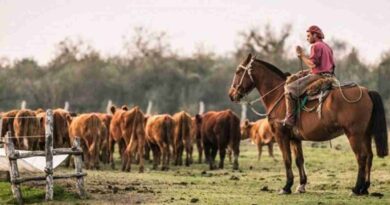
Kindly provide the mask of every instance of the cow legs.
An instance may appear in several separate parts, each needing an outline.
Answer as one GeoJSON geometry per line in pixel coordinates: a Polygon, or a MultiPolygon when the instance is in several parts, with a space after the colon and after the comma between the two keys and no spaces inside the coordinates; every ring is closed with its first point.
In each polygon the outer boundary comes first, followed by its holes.
{"type": "Polygon", "coordinates": [[[145,143],[146,144],[144,139],[138,139],[138,154],[140,157],[139,168],[139,172],[142,173],[144,172],[144,161],[145,161],[143,156],[144,156],[145,143]]]}
{"type": "Polygon", "coordinates": [[[273,144],[275,143],[271,142],[266,146],[268,146],[268,150],[269,156],[275,159],[273,152],[273,144]]]}
{"type": "Polygon", "coordinates": [[[154,144],[150,144],[150,147],[152,151],[153,157],[153,168],[154,170],[157,169],[158,165],[159,165],[160,159],[159,160],[161,153],[160,155],[160,150],[158,146],[154,144]]]}
{"type": "Polygon", "coordinates": [[[260,161],[262,153],[262,144],[260,143],[257,144],[258,152],[258,161],[260,161]]]}
{"type": "Polygon", "coordinates": [[[239,169],[239,165],[238,160],[240,152],[239,148],[239,144],[234,144],[233,147],[234,160],[233,163],[233,170],[237,170],[239,169]]]}
{"type": "Polygon", "coordinates": [[[300,185],[297,187],[296,192],[299,193],[305,193],[305,187],[307,183],[307,178],[304,166],[304,160],[302,146],[302,142],[299,140],[291,140],[290,143],[291,148],[295,156],[295,158],[296,166],[298,167],[300,179],[300,185]]]}
{"type": "Polygon", "coordinates": [[[120,139],[119,141],[118,139],[118,146],[119,156],[122,157],[124,152],[127,147],[126,146],[126,141],[124,139],[120,139]]]}
{"type": "Polygon", "coordinates": [[[169,146],[168,144],[164,144],[161,148],[162,152],[162,166],[161,170],[164,171],[169,169],[169,163],[170,153],[169,146]]]}
{"type": "Polygon", "coordinates": [[[188,166],[192,163],[192,149],[191,145],[187,145],[186,148],[186,160],[185,165],[188,166]]]}
{"type": "Polygon", "coordinates": [[[183,145],[181,145],[178,147],[177,158],[177,164],[181,166],[183,164],[183,160],[182,158],[184,149],[183,145]]]}
{"type": "Polygon", "coordinates": [[[209,156],[209,160],[210,170],[212,170],[216,169],[215,163],[215,159],[218,151],[218,147],[214,145],[212,145],[211,148],[211,155],[209,156]]]}
{"type": "Polygon", "coordinates": [[[130,141],[130,142],[126,148],[124,152],[124,156],[127,156],[127,161],[125,169],[126,172],[130,172],[131,170],[131,166],[133,157],[133,153],[137,147],[137,145],[135,141],[134,142],[134,138],[133,137],[130,141]]]}
{"type": "Polygon", "coordinates": [[[202,143],[201,139],[196,139],[196,143],[198,152],[198,163],[200,164],[202,163],[203,149],[202,143]]]}
{"type": "Polygon", "coordinates": [[[228,157],[230,163],[232,163],[232,153],[233,155],[232,150],[229,146],[227,149],[227,153],[228,157]]]}
{"type": "Polygon", "coordinates": [[[210,158],[211,152],[211,145],[207,143],[204,143],[203,146],[204,147],[205,159],[207,163],[210,163],[210,160],[211,156],[210,158]]]}
{"type": "Polygon", "coordinates": [[[115,165],[113,157],[113,155],[115,148],[115,142],[110,136],[109,141],[109,163],[111,164],[111,168],[114,169],[115,169],[115,165]]]}
{"type": "Polygon", "coordinates": [[[145,153],[144,155],[145,157],[144,156],[145,160],[151,161],[150,160],[150,147],[147,142],[146,144],[145,142],[144,148],[145,146],[145,153]]]}
{"type": "Polygon", "coordinates": [[[224,161],[226,153],[226,147],[225,149],[223,148],[221,149],[219,149],[220,160],[219,167],[221,169],[225,168],[224,167],[224,161]]]}
{"type": "Polygon", "coordinates": [[[83,154],[83,158],[84,164],[86,168],[86,169],[90,169],[90,162],[88,150],[88,147],[87,147],[85,142],[81,142],[82,144],[83,154]]]}

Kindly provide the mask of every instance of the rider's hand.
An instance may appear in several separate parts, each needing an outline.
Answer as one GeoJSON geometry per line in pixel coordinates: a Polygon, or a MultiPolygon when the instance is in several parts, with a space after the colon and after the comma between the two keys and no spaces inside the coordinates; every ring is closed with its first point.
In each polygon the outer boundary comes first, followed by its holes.
{"type": "Polygon", "coordinates": [[[303,54],[303,50],[299,45],[298,47],[297,45],[296,50],[298,57],[301,57],[303,54]]]}

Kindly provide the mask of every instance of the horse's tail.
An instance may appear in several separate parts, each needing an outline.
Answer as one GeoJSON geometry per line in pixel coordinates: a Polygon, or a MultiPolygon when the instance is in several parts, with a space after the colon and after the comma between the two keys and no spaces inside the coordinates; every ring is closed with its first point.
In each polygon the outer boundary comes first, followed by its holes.
{"type": "Polygon", "coordinates": [[[369,91],[369,95],[373,103],[373,108],[370,125],[369,134],[374,136],[375,144],[376,144],[377,154],[380,157],[384,157],[388,155],[388,137],[386,119],[384,107],[382,99],[379,93],[375,91],[369,91]]]}

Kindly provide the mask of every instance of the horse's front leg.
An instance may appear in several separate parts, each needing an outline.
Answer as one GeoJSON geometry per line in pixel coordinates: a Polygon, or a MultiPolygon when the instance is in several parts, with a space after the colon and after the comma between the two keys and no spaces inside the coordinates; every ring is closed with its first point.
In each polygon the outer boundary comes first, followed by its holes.
{"type": "Polygon", "coordinates": [[[291,159],[290,140],[290,136],[285,134],[279,133],[276,137],[277,142],[282,153],[284,163],[286,171],[286,175],[287,179],[285,186],[280,190],[279,194],[291,194],[291,186],[292,188],[294,178],[291,165],[291,159]]]}
{"type": "Polygon", "coordinates": [[[300,185],[297,187],[296,192],[299,193],[304,193],[306,192],[305,187],[307,183],[307,178],[304,166],[304,160],[302,146],[302,142],[299,140],[291,140],[290,143],[292,152],[294,153],[296,166],[298,167],[300,179],[300,185]]]}

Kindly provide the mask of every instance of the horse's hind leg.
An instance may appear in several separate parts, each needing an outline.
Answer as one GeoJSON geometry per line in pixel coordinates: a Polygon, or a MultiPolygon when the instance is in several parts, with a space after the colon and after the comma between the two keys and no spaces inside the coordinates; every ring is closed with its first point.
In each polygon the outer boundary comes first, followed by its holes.
{"type": "Polygon", "coordinates": [[[370,184],[370,173],[372,161],[372,156],[373,156],[371,148],[371,139],[367,139],[367,137],[363,137],[366,135],[349,135],[347,134],[351,147],[355,154],[358,164],[358,171],[357,180],[355,186],[352,190],[353,194],[360,195],[364,195],[368,194],[368,188],[370,184]],[[360,137],[357,136],[362,136],[360,137]]]}
{"type": "Polygon", "coordinates": [[[302,146],[302,142],[299,140],[291,140],[290,143],[291,149],[293,152],[294,153],[296,166],[298,167],[300,179],[300,185],[297,187],[296,192],[299,193],[304,193],[306,192],[305,187],[307,183],[307,178],[304,166],[304,160],[302,146]]]}
{"type": "Polygon", "coordinates": [[[368,189],[370,186],[370,177],[372,164],[373,156],[371,144],[371,138],[370,136],[366,136],[366,143],[364,144],[367,151],[368,152],[366,162],[366,167],[365,185],[363,189],[363,194],[368,194],[368,189]]]}

